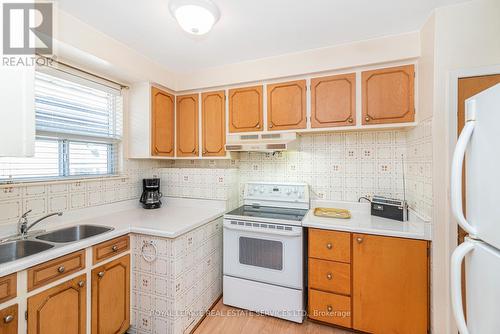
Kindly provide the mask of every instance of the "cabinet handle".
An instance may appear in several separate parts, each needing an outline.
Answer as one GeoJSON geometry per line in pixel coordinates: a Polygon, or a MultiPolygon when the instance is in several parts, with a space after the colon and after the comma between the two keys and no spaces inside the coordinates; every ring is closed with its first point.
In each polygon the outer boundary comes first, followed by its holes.
{"type": "Polygon", "coordinates": [[[328,249],[332,249],[333,246],[332,243],[327,243],[326,248],[328,249]]]}
{"type": "Polygon", "coordinates": [[[59,273],[64,273],[65,271],[65,267],[63,266],[61,266],[57,269],[59,273]]]}
{"type": "Polygon", "coordinates": [[[118,251],[118,246],[117,245],[113,245],[111,249],[112,249],[113,253],[114,252],[118,251]]]}
{"type": "Polygon", "coordinates": [[[11,323],[14,320],[14,316],[12,315],[8,315],[3,318],[5,319],[3,319],[5,324],[11,323]]]}
{"type": "Polygon", "coordinates": [[[327,311],[330,312],[334,311],[333,310],[333,307],[330,305],[327,306],[327,311]]]}
{"type": "Polygon", "coordinates": [[[361,237],[357,237],[356,240],[358,243],[359,244],[361,244],[363,242],[363,238],[361,237]]]}
{"type": "Polygon", "coordinates": [[[206,149],[204,152],[203,150],[203,154],[206,154],[207,153],[206,149]]]}
{"type": "Polygon", "coordinates": [[[365,117],[365,121],[368,122],[370,121],[370,117],[366,116],[368,117],[365,117]]]}
{"type": "Polygon", "coordinates": [[[85,281],[79,281],[78,284],[79,287],[81,288],[85,286],[85,281]]]}
{"type": "Polygon", "coordinates": [[[105,274],[105,272],[103,271],[99,272],[97,273],[99,274],[97,274],[99,278],[102,278],[105,274]]]}
{"type": "Polygon", "coordinates": [[[273,128],[273,124],[270,124],[269,127],[272,128],[273,128]]]}
{"type": "Polygon", "coordinates": [[[328,280],[332,280],[333,276],[332,273],[327,273],[326,277],[328,280]]]}
{"type": "Polygon", "coordinates": [[[349,123],[353,123],[353,119],[351,118],[349,118],[348,121],[349,123]]]}
{"type": "Polygon", "coordinates": [[[258,124],[254,127],[259,128],[260,128],[260,124],[258,124]]]}

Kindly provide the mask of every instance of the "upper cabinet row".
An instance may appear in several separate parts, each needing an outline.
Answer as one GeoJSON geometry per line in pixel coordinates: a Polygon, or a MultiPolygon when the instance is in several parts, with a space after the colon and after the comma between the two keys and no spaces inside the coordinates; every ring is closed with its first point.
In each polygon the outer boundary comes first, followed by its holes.
{"type": "MultiPolygon", "coordinates": [[[[413,122],[415,118],[414,99],[414,65],[404,66],[361,72],[362,108],[362,125],[401,123],[413,122]]],[[[356,73],[350,73],[324,77],[312,78],[310,86],[311,95],[310,129],[356,125],[356,73]]],[[[306,80],[294,81],[267,85],[267,131],[274,131],[307,129],[306,80]]],[[[263,86],[254,86],[229,90],[229,133],[263,131],[263,121],[263,86]]]]}
{"type": "Polygon", "coordinates": [[[151,86],[147,83],[134,85],[131,91],[130,98],[130,128],[129,157],[133,158],[210,157],[218,157],[227,155],[224,149],[225,141],[225,91],[219,91],[203,93],[200,98],[199,94],[180,95],[176,96],[162,89],[151,86]],[[201,145],[201,153],[199,149],[201,145]]]}
{"type": "Polygon", "coordinates": [[[135,85],[131,91],[130,106],[131,106],[129,156],[133,158],[168,157],[222,157],[227,155],[224,149],[227,134],[266,131],[294,131],[325,130],[341,127],[404,123],[412,123],[415,119],[414,96],[414,65],[401,66],[361,72],[359,76],[361,83],[357,85],[356,73],[310,78],[310,97],[307,93],[308,83],[305,79],[271,84],[229,89],[226,94],[225,90],[175,96],[161,89],[145,84],[135,85]],[[361,105],[361,113],[357,116],[356,101],[357,86],[361,87],[360,97],[361,105]],[[150,108],[149,112],[145,112],[146,105],[150,108]]]}

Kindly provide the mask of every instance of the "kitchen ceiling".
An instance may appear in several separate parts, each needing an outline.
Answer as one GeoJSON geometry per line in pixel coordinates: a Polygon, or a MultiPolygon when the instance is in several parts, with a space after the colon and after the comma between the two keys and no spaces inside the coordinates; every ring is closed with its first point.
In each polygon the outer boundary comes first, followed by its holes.
{"type": "Polygon", "coordinates": [[[168,8],[169,0],[149,0],[145,1],[131,0],[58,0],[59,8],[157,62],[169,70],[177,72],[188,72],[206,68],[329,46],[418,30],[434,8],[465,1],[461,0],[341,0],[213,0],[222,13],[220,19],[211,32],[204,36],[192,36],[183,31],[171,15],[168,8]]]}

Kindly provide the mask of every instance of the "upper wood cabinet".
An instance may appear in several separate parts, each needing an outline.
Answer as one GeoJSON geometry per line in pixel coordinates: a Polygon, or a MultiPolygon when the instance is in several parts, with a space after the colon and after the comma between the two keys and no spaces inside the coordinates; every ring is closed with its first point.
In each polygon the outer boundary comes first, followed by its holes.
{"type": "Polygon", "coordinates": [[[363,124],[381,124],[392,123],[413,122],[415,119],[414,96],[414,65],[407,65],[405,66],[395,67],[362,72],[362,110],[363,124]]]}
{"type": "Polygon", "coordinates": [[[326,77],[315,78],[311,79],[311,128],[319,128],[356,125],[356,73],[345,74],[326,77]]]}
{"type": "Polygon", "coordinates": [[[225,151],[224,147],[226,139],[225,122],[225,95],[224,91],[218,91],[214,92],[202,93],[202,155],[207,157],[214,156],[225,156],[225,151]]]}
{"type": "Polygon", "coordinates": [[[0,310],[0,334],[18,334],[18,304],[16,304],[0,310]]]}
{"type": "Polygon", "coordinates": [[[130,255],[126,255],[122,257],[96,268],[92,270],[92,329],[91,334],[123,333],[130,327],[130,255]]]}
{"type": "Polygon", "coordinates": [[[152,128],[151,135],[151,154],[154,156],[166,156],[170,157],[174,156],[174,145],[175,97],[168,93],[155,87],[151,87],[151,123],[152,128]]]}
{"type": "Polygon", "coordinates": [[[263,109],[263,90],[262,86],[255,86],[251,87],[248,87],[229,90],[229,132],[233,133],[242,132],[262,131],[263,109]]]}
{"type": "Polygon", "coordinates": [[[364,332],[375,333],[391,333],[422,334],[427,333],[429,300],[428,295],[428,241],[359,234],[353,234],[352,248],[353,254],[352,274],[353,278],[353,328],[364,332]]]}
{"type": "Polygon", "coordinates": [[[193,157],[198,156],[198,151],[199,141],[198,136],[199,122],[198,124],[199,116],[198,94],[187,95],[177,96],[177,108],[176,112],[177,126],[177,157],[193,157]]]}
{"type": "Polygon", "coordinates": [[[82,275],[78,277],[58,285],[28,298],[27,305],[28,318],[27,321],[27,330],[28,334],[64,334],[68,333],[81,334],[86,334],[86,276],[82,275]]]}
{"type": "Polygon", "coordinates": [[[305,129],[307,124],[306,115],[306,80],[300,80],[298,81],[294,81],[267,85],[267,108],[268,130],[273,131],[295,129],[305,129]]]}

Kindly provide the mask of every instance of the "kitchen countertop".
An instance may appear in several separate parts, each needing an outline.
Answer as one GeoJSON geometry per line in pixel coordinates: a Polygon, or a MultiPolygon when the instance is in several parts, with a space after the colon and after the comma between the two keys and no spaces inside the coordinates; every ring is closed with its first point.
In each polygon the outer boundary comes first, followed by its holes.
{"type": "Polygon", "coordinates": [[[366,203],[331,201],[313,201],[311,204],[311,209],[304,218],[302,224],[304,227],[308,227],[331,230],[370,234],[414,239],[431,240],[431,225],[429,221],[426,221],[417,216],[414,212],[410,210],[409,219],[407,222],[402,222],[370,215],[370,204],[366,203]],[[351,219],[326,218],[314,216],[314,210],[317,207],[330,207],[347,209],[351,211],[351,219]]]}
{"type": "Polygon", "coordinates": [[[38,264],[94,245],[129,233],[135,233],[167,238],[175,238],[222,216],[225,211],[225,203],[221,201],[179,199],[169,198],[166,205],[154,210],[146,210],[139,206],[135,201],[113,207],[99,207],[81,210],[77,212],[69,212],[61,217],[50,218],[39,225],[48,231],[76,225],[101,225],[114,228],[113,230],[102,234],[79,241],[61,245],[40,253],[17,260],[0,264],[0,277],[23,270],[38,264]]]}

